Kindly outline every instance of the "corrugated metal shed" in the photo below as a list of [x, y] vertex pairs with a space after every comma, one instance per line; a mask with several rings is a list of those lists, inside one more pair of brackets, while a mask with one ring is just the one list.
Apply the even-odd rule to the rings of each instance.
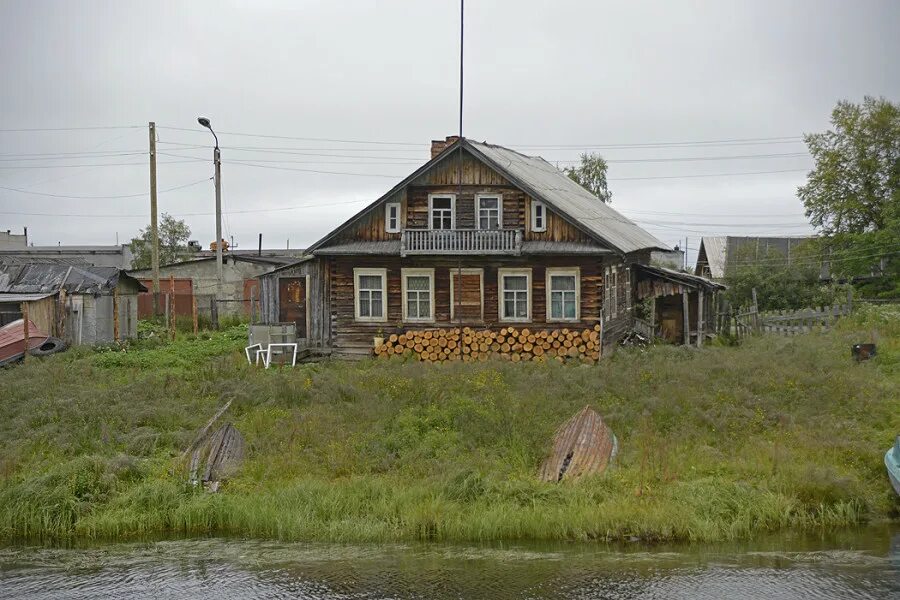
[[606, 204], [541, 157], [529, 156], [501, 146], [465, 140], [466, 145], [475, 151], [476, 156], [480, 153], [487, 162], [532, 196], [543, 201], [622, 253], [628, 253], [649, 249], [668, 250], [668, 246]]
[[98, 295], [110, 292], [122, 280], [131, 281], [140, 291], [147, 291], [142, 285], [123, 271], [114, 267], [91, 267], [72, 265], [48, 264], [29, 264], [27, 265], [0, 265], [0, 293], [54, 293], [62, 286], [68, 294], [89, 294]]

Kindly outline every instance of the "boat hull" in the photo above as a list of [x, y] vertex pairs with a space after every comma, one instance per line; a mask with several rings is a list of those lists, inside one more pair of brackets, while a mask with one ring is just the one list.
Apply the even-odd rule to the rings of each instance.
[[[0, 328], [0, 366], [13, 362], [23, 357], [25, 353], [25, 343], [24, 320], [20, 319]], [[29, 321], [28, 350], [34, 350], [44, 344], [49, 338], [48, 334], [40, 331], [33, 321]]]
[[896, 493], [900, 496], [900, 459], [896, 447], [894, 447], [887, 451], [884, 459], [889, 479]]

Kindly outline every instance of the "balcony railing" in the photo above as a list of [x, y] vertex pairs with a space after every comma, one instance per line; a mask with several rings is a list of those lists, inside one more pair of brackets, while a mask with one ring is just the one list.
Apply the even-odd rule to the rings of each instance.
[[521, 230], [515, 229], [482, 230], [474, 229], [425, 230], [415, 229], [403, 229], [401, 237], [401, 256], [431, 254], [455, 255], [470, 254], [520, 254], [523, 237]]

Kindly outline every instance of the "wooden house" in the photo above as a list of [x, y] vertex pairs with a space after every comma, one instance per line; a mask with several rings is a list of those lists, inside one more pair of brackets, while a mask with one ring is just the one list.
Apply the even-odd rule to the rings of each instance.
[[262, 320], [267, 323], [295, 322], [300, 340], [338, 355], [371, 354], [374, 338], [414, 330], [460, 328], [498, 331], [512, 326], [537, 331], [602, 327], [602, 344], [608, 348], [631, 326], [636, 265], [649, 263], [652, 251], [668, 249], [666, 245], [568, 178], [545, 160], [492, 144], [450, 137], [432, 143], [432, 158], [389, 191], [311, 246], [302, 262], [279, 268], [260, 277]]

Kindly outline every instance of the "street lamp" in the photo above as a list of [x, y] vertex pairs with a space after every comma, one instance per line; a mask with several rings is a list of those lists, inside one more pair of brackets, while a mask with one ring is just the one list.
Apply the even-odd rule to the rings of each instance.
[[215, 139], [214, 156], [215, 203], [216, 213], [216, 250], [217, 286], [215, 320], [218, 324], [218, 307], [217, 302], [222, 298], [223, 284], [222, 246], [221, 213], [221, 168], [220, 151], [217, 137], [212, 127], [209, 119], [202, 116], [198, 118], [198, 123], [202, 126], [210, 130]]

